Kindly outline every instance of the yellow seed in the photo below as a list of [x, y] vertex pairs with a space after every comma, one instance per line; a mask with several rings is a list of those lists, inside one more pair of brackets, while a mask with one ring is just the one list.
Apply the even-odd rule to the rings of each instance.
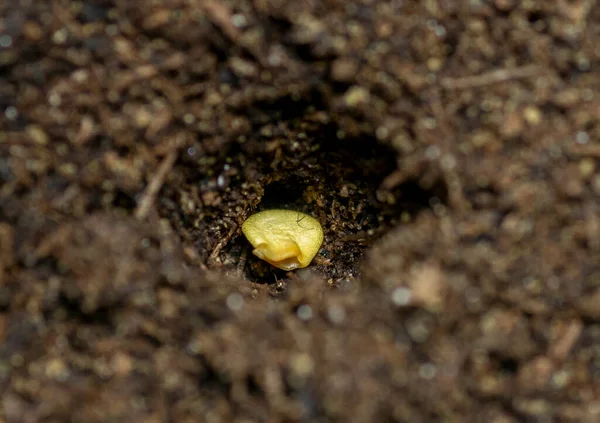
[[317, 253], [323, 241], [323, 231], [319, 222], [309, 215], [295, 211], [278, 209], [262, 211], [251, 216], [242, 224], [242, 231], [254, 248], [253, 254], [274, 266], [287, 271], [308, 266], [313, 258]]

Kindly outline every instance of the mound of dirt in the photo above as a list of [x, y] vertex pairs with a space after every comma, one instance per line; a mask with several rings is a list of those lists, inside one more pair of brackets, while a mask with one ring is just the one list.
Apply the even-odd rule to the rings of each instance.
[[[0, 423], [227, 422], [586, 423], [600, 422], [600, 74], [600, 7], [596, 1], [459, 1], [103, 0], [3, 0], [0, 13]], [[254, 257], [239, 227], [251, 213], [271, 208], [299, 210], [321, 221], [326, 239], [310, 267], [285, 273]]]

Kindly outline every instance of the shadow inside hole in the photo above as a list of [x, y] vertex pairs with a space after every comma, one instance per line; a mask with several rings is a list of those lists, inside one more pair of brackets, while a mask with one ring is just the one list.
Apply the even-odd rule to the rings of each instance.
[[424, 209], [429, 209], [434, 207], [438, 204], [447, 204], [447, 190], [443, 180], [437, 180], [434, 184], [429, 187], [424, 187], [416, 180], [409, 180], [399, 186], [391, 192], [395, 200], [395, 207], [398, 216], [402, 216], [403, 213], [407, 213], [413, 217]]
[[266, 186], [263, 198], [258, 206], [257, 211], [272, 209], [281, 209], [296, 210], [306, 212], [307, 206], [306, 202], [303, 198], [303, 194], [309, 185], [309, 182], [304, 183], [298, 178], [293, 175], [286, 179], [273, 182]]

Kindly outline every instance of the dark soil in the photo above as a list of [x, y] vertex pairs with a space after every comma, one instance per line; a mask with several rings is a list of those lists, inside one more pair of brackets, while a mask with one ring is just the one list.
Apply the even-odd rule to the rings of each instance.
[[[592, 0], [521, 1], [511, 0], [352, 1], [214, 0], [3, 0], [0, 7], [0, 423], [216, 422], [600, 423], [600, 4]], [[254, 258], [239, 226], [254, 211], [276, 207], [301, 210], [319, 219], [325, 230], [324, 245], [311, 266], [288, 274]]]

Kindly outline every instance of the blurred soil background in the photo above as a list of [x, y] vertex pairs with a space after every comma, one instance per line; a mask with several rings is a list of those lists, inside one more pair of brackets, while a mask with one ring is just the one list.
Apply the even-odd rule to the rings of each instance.
[[[392, 0], [388, 1], [182, 0], [2, 0], [0, 8], [0, 423], [216, 422], [597, 423], [600, 419], [600, 7], [595, 0]], [[326, 234], [323, 246], [311, 267], [290, 273], [276, 271], [254, 257], [240, 231], [241, 222], [254, 211], [275, 207], [305, 211], [321, 221]]]

